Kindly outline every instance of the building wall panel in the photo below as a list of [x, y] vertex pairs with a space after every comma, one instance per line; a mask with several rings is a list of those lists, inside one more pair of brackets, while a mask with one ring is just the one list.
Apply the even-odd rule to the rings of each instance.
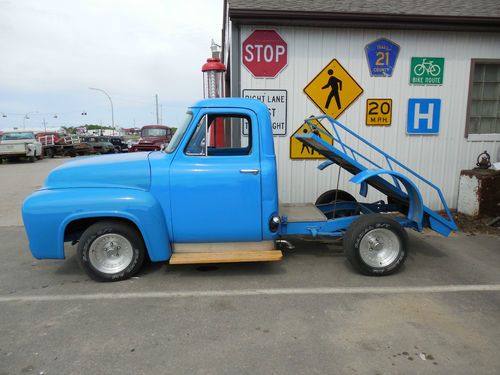
[[[274, 79], [256, 78], [241, 64], [240, 89], [287, 89], [288, 95], [287, 137], [275, 137], [275, 143], [279, 173], [278, 177], [280, 198], [283, 202], [293, 202], [314, 201], [323, 191], [337, 187], [338, 168], [334, 165], [323, 171], [316, 170], [321, 161], [290, 160], [289, 155], [289, 137], [302, 124], [305, 117], [322, 113], [306, 96], [301, 90], [335, 57], [364, 89], [364, 93], [337, 119], [440, 187], [451, 207], [456, 207], [457, 203], [460, 170], [472, 168], [479, 153], [487, 149], [496, 161], [500, 156], [500, 142], [488, 138], [484, 141], [469, 141], [464, 138], [471, 58], [500, 58], [500, 33], [470, 33], [429, 31], [316, 28], [302, 27], [268, 27], [278, 31], [288, 44], [288, 66]], [[442, 99], [439, 135], [416, 135], [410, 136], [406, 134], [408, 98], [438, 98]], [[369, 43], [381, 37], [389, 39], [401, 47], [392, 78], [370, 78], [364, 47]], [[443, 86], [409, 86], [411, 56], [445, 57], [444, 82]], [[366, 98], [391, 98], [393, 102], [392, 126], [387, 127], [366, 127], [365, 122]], [[341, 171], [338, 187], [356, 195], [358, 188], [347, 182], [350, 177], [349, 172]], [[428, 205], [436, 209], [440, 208], [437, 195], [423, 187], [423, 196]], [[257, 27], [241, 26], [241, 44]], [[384, 197], [372, 190], [367, 199], [376, 200]], [[242, 93], [233, 92], [231, 96], [238, 96]]]

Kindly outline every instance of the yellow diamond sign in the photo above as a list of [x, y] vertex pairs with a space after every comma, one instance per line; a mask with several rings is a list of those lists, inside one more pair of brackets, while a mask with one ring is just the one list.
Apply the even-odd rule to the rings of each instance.
[[[290, 136], [290, 159], [325, 159], [325, 157], [313, 149], [309, 146], [304, 144], [294, 137], [295, 134], [307, 134], [311, 131], [311, 127], [305, 122]], [[314, 128], [313, 132], [320, 137], [324, 141], [333, 145], [333, 139], [324, 134]], [[309, 121], [320, 129], [329, 134], [328, 130], [317, 120], [311, 120]]]
[[363, 89], [335, 58], [303, 89], [305, 93], [320, 110], [326, 114], [336, 119], [363, 93]]

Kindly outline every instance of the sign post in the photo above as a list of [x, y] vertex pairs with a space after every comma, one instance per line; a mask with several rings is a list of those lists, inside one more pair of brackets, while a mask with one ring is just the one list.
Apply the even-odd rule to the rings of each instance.
[[363, 89], [335, 58], [329, 64], [324, 67], [316, 77], [304, 88], [304, 92], [319, 109], [324, 113], [336, 119], [363, 93]]
[[242, 44], [242, 63], [250, 72], [255, 78], [274, 78], [287, 66], [287, 44], [281, 36], [274, 30], [255, 30]]
[[[287, 132], [287, 90], [271, 90], [273, 89], [264, 90], [244, 89], [242, 92], [242, 97], [256, 99], [264, 103], [268, 108], [270, 113], [273, 131], [273, 135], [278, 136], [284, 136]], [[248, 135], [248, 128], [247, 126], [243, 128], [243, 135]]]

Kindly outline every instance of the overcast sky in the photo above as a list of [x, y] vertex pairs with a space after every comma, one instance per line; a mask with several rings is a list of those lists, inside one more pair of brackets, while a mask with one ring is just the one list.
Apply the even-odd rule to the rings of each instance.
[[201, 67], [210, 55], [210, 42], [212, 38], [220, 45], [221, 39], [223, 0], [187, 0], [183, 1], [163, 0], [70, 0], [0, 0], [0, 113], [8, 116], [0, 116], [0, 129], [23, 125], [24, 113], [33, 112], [25, 122], [27, 128], [40, 127], [44, 117], [49, 126], [76, 125], [87, 123], [101, 123], [108, 126], [111, 122], [110, 103], [104, 94], [88, 89], [92, 87], [103, 89], [113, 98], [116, 126], [127, 127], [156, 123], [154, 95], [158, 94], [163, 110], [163, 124], [174, 125], [181, 121], [187, 106], [202, 97], [202, 78]]

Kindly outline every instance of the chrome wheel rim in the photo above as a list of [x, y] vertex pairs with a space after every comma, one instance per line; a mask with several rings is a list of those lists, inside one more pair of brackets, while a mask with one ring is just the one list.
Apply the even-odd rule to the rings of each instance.
[[122, 271], [128, 267], [132, 261], [133, 257], [133, 247], [129, 240], [118, 234], [111, 233], [100, 236], [95, 240], [92, 243], [89, 250], [89, 260], [92, 266], [98, 271], [107, 274], [114, 274]]
[[397, 258], [400, 252], [401, 244], [397, 235], [393, 231], [382, 228], [377, 228], [366, 233], [361, 240], [359, 248], [360, 255], [364, 263], [371, 267], [378, 268], [386, 267], [393, 263]]

